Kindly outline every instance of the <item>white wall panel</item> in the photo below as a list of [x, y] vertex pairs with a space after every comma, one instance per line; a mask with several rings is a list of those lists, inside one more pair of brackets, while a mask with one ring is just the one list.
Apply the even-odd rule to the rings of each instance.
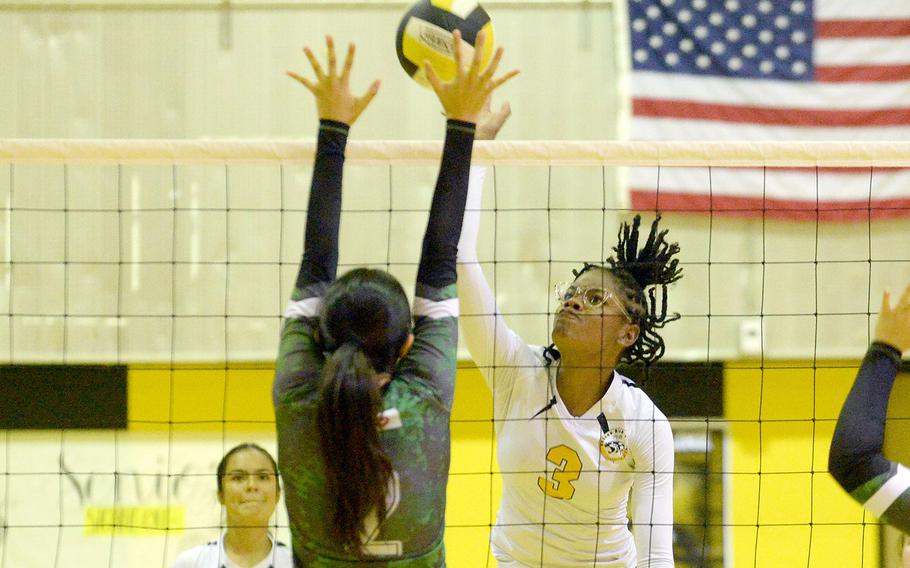
[[[310, 166], [261, 167], [217, 166], [67, 168], [0, 165], [4, 260], [10, 250], [14, 266], [3, 265], [0, 304], [22, 317], [0, 320], [0, 357], [14, 350], [14, 359], [91, 360], [273, 358], [278, 314], [289, 289], [300, 250]], [[212, 7], [26, 8], [0, 7], [0, 137], [185, 138], [313, 138], [317, 119], [310, 94], [283, 74], [286, 69], [308, 71], [301, 49], [306, 43], [322, 50], [323, 35], [331, 31], [340, 45], [355, 39], [359, 46], [354, 85], [363, 90], [374, 76], [384, 79], [380, 95], [353, 130], [354, 139], [438, 139], [444, 127], [434, 96], [405, 77], [394, 54], [394, 35], [403, 5], [249, 6], [226, 11]], [[742, 322], [764, 313], [766, 358], [860, 355], [868, 338], [867, 305], [875, 312], [882, 287], [900, 288], [910, 277], [906, 221], [876, 221], [873, 225], [794, 223], [673, 215], [665, 222], [681, 245], [688, 275], [674, 290], [670, 307], [685, 317], [665, 330], [670, 356], [680, 358], [741, 356], [739, 337]], [[551, 283], [566, 278], [577, 260], [601, 258], [613, 243], [619, 215], [599, 209], [621, 206], [612, 168], [499, 168], [488, 179], [486, 208], [499, 210], [494, 242], [491, 212], [484, 215], [481, 259], [501, 261], [494, 272], [503, 309], [529, 341], [548, 340]], [[500, 43], [508, 48], [504, 67], [520, 67], [523, 74], [503, 89], [515, 112], [502, 139], [607, 139], [615, 137], [620, 106], [611, 5], [499, 5], [490, 8]], [[347, 169], [341, 263], [385, 265], [411, 282], [436, 168], [357, 167]], [[207, 316], [225, 309], [237, 317], [228, 322]], [[117, 307], [128, 316], [119, 323], [108, 316]], [[63, 256], [85, 263], [62, 269]], [[63, 208], [82, 210], [64, 222]], [[65, 325], [52, 314], [71, 314]], [[288, 210], [282, 215], [273, 212], [282, 202]]]
[[[394, 36], [402, 10], [401, 5], [369, 7], [310, 6], [223, 10], [217, 9], [0, 9], [0, 44], [6, 57], [0, 71], [0, 101], [15, 112], [0, 119], [0, 137], [192, 138], [197, 137], [311, 137], [316, 123], [310, 94], [283, 74], [286, 69], [308, 70], [300, 48], [308, 44], [321, 49], [324, 34], [332, 33], [341, 44], [353, 40], [360, 44], [354, 84], [363, 89], [374, 76], [384, 79], [381, 94], [354, 133], [359, 138], [437, 138], [442, 132], [434, 95], [414, 84], [401, 70], [394, 51]], [[515, 119], [503, 136], [512, 138], [601, 139], [614, 137], [616, 99], [610, 9], [601, 5], [582, 11], [572, 6], [491, 9], [500, 43], [508, 48], [504, 66], [522, 68], [523, 76], [503, 92], [514, 101]]]

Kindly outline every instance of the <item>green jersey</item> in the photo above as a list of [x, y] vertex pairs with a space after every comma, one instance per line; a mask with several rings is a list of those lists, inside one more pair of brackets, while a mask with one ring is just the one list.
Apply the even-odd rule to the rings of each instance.
[[379, 422], [381, 445], [394, 470], [387, 494], [385, 519], [368, 516], [362, 528], [362, 556], [332, 541], [331, 525], [335, 504], [326, 484], [326, 465], [318, 420], [322, 374], [327, 355], [317, 336], [322, 299], [336, 277], [342, 170], [348, 127], [344, 124], [325, 120], [321, 121], [307, 219], [304, 255], [291, 301], [286, 311], [273, 390], [278, 438], [279, 469], [283, 479], [296, 567], [366, 566], [385, 567], [437, 567], [445, 565], [443, 533], [450, 450], [449, 420], [453, 398], [456, 361], [458, 307], [455, 262], [466, 198], [474, 125], [449, 119], [443, 156], [419, 263], [413, 310], [414, 345], [392, 370], [390, 381], [382, 391], [383, 409], [379, 417], [364, 416], [364, 420]]
[[327, 528], [330, 518], [316, 416], [324, 354], [313, 337], [319, 321], [311, 313], [318, 313], [319, 297], [304, 290], [296, 290], [282, 334], [275, 390], [281, 468], [290, 520], [294, 553], [302, 566], [419, 566], [434, 567], [444, 565], [443, 541], [446, 488], [450, 458], [449, 418], [453, 398], [457, 340], [456, 287], [452, 285], [440, 290], [420, 285], [415, 303], [414, 346], [397, 366], [383, 396], [385, 409], [380, 418], [382, 444], [393, 465], [394, 479], [387, 501], [387, 518], [366, 528], [364, 552], [378, 556], [375, 562], [366, 562], [333, 547]]

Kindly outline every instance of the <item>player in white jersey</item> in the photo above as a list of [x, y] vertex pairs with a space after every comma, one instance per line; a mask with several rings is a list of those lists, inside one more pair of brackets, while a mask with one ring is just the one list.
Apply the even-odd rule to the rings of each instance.
[[651, 364], [664, 353], [663, 339], [657, 334], [664, 324], [679, 317], [666, 312], [666, 286], [682, 276], [675, 258], [679, 245], [666, 243], [655, 219], [645, 246], [638, 250], [639, 217], [622, 227], [616, 253], [605, 265], [585, 264], [573, 281], [558, 287], [559, 306], [552, 334], [554, 346], [530, 346], [512, 331], [501, 315], [475, 255], [484, 168], [472, 169], [466, 216], [459, 246], [459, 297], [463, 316], [462, 329], [470, 352], [493, 393], [499, 464], [504, 491], [490, 545], [501, 567], [672, 567], [673, 479], [673, 436], [667, 419], [633, 381], [613, 371], [618, 362]]
[[224, 535], [217, 540], [192, 548], [180, 554], [172, 565], [172, 568], [293, 568], [290, 548], [282, 543], [272, 540], [272, 547], [267, 556], [257, 563], [252, 565], [236, 563], [225, 551], [224, 544]]
[[170, 568], [293, 568], [291, 551], [287, 546], [276, 541], [269, 532], [269, 521], [276, 507], [280, 492], [276, 461], [266, 450], [255, 444], [244, 443], [229, 450], [218, 465], [216, 475], [219, 502], [224, 506], [227, 524], [227, 529], [218, 540], [184, 551], [178, 556]]

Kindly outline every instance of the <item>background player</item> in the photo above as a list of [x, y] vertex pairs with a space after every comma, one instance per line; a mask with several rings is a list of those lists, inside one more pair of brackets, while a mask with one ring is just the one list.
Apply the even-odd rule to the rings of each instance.
[[291, 550], [283, 544], [276, 541], [269, 531], [269, 521], [273, 514], [280, 495], [280, 487], [276, 463], [270, 453], [256, 444], [246, 443], [234, 447], [224, 455], [217, 467], [217, 496], [225, 511], [227, 529], [218, 540], [186, 550], [176, 558], [171, 568], [292, 568]]
[[870, 512], [906, 533], [910, 533], [910, 471], [902, 464], [889, 461], [882, 453], [887, 409], [890, 393], [900, 367], [902, 353], [910, 349], [910, 285], [904, 291], [895, 308], [891, 307], [890, 293], [885, 290], [873, 341], [867, 352], [839, 416], [832, 441], [829, 457], [829, 470], [839, 484]]
[[317, 80], [290, 74], [315, 95], [320, 121], [316, 159], [308, 208], [304, 255], [282, 335], [274, 390], [281, 470], [283, 474], [296, 566], [444, 566], [444, 510], [450, 451], [449, 426], [456, 362], [457, 314], [455, 257], [464, 209], [475, 126], [479, 112], [491, 92], [516, 74], [517, 70], [493, 79], [502, 52], [499, 48], [487, 70], [480, 69], [480, 46], [470, 67], [463, 71], [459, 33], [453, 35], [459, 72], [451, 83], [442, 83], [427, 64], [426, 71], [448, 119], [444, 150], [418, 269], [413, 332], [407, 300], [401, 285], [385, 271], [357, 269], [336, 280], [342, 172], [348, 130], [379, 89], [376, 81], [362, 98], [352, 97], [348, 85], [355, 47], [350, 46], [342, 71], [337, 72], [333, 43], [328, 37], [328, 67], [324, 70], [309, 49], [305, 50]]
[[[530, 346], [506, 325], [477, 260], [476, 251], [483, 168], [473, 169], [465, 222], [459, 249], [459, 295], [463, 312], [462, 327], [469, 350], [493, 393], [499, 467], [503, 474], [503, 496], [490, 543], [501, 567], [546, 566], [672, 567], [673, 482], [673, 435], [666, 418], [631, 380], [613, 371], [618, 362], [651, 364], [663, 355], [664, 345], [658, 331], [675, 317], [666, 313], [666, 286], [682, 277], [675, 258], [679, 245], [667, 243], [655, 219], [645, 245], [638, 249], [640, 218], [622, 226], [614, 255], [605, 266], [585, 264], [572, 282], [558, 287], [558, 310], [552, 334], [555, 347]], [[626, 527], [631, 516], [633, 535]]]

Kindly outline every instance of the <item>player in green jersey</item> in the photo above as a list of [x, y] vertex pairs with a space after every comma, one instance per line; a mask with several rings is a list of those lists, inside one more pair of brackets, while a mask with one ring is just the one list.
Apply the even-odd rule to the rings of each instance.
[[840, 413], [832, 441], [829, 457], [829, 470], [839, 484], [869, 511], [906, 533], [910, 533], [910, 471], [905, 465], [890, 461], [882, 455], [887, 407], [892, 387], [900, 367], [902, 354], [910, 349], [910, 286], [907, 286], [896, 306], [892, 309], [890, 294], [885, 291], [873, 342], [866, 354], [852, 388]]
[[446, 487], [450, 455], [449, 420], [454, 388], [458, 309], [455, 261], [464, 210], [476, 122], [490, 93], [518, 72], [493, 78], [503, 51], [500, 47], [487, 69], [481, 69], [482, 36], [470, 66], [462, 60], [460, 34], [453, 34], [458, 73], [451, 83], [442, 83], [428, 65], [424, 68], [448, 118], [444, 149], [418, 268], [413, 315], [401, 285], [385, 271], [358, 268], [336, 280], [343, 161], [348, 130], [379, 89], [377, 80], [363, 97], [352, 97], [348, 84], [355, 49], [351, 44], [341, 71], [337, 71], [333, 42], [327, 37], [328, 65], [324, 70], [309, 48], [305, 50], [316, 80], [289, 73], [315, 95], [320, 121], [316, 158], [307, 215], [304, 254], [283, 330], [273, 392], [278, 434], [279, 464], [284, 483], [296, 566], [444, 566], [443, 536]]

